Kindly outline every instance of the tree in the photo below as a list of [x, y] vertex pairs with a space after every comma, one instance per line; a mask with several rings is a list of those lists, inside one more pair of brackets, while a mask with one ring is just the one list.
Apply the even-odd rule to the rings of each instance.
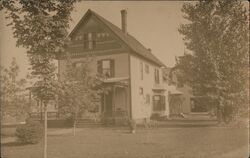
[[61, 75], [60, 85], [58, 87], [59, 93], [60, 111], [65, 114], [69, 114], [72, 118], [73, 122], [73, 132], [75, 137], [75, 135], [76, 123], [81, 116], [86, 110], [93, 109], [93, 107], [97, 107], [100, 102], [100, 93], [102, 92], [101, 85], [101, 81], [99, 77], [93, 73], [92, 72], [89, 66], [93, 60], [95, 58], [91, 57], [86, 57], [82, 60], [76, 64], [72, 62], [73, 61], [69, 58], [68, 57], [67, 63], [67, 67], [65, 72], [62, 77]]
[[1, 89], [0, 87], [1, 95], [1, 117], [4, 118], [4, 116], [8, 115], [16, 118], [20, 118], [24, 116], [28, 113], [29, 109], [29, 105], [26, 97], [25, 96], [25, 90], [26, 80], [24, 79], [19, 79], [19, 75], [18, 77], [20, 71], [19, 67], [16, 62], [15, 58], [14, 57], [9, 68], [0, 67], [1, 74], [0, 75]]
[[14, 36], [17, 40], [17, 46], [21, 46], [27, 49], [27, 52], [32, 70], [32, 75], [38, 80], [34, 85], [35, 89], [34, 93], [36, 97], [43, 101], [44, 106], [45, 118], [44, 117], [45, 122], [44, 127], [45, 125], [44, 152], [44, 158], [48, 157], [47, 156], [47, 105], [49, 101], [55, 99], [55, 89], [54, 83], [56, 82], [55, 73], [56, 68], [53, 62], [57, 55], [64, 52], [65, 41], [67, 34], [67, 30], [69, 26], [70, 14], [73, 8], [73, 4], [78, 0], [49, 0], [51, 1], [43, 0], [3, 0], [0, 4], [1, 4], [0, 9], [5, 9], [6, 16], [10, 21], [9, 25], [12, 26]]
[[210, 1], [200, 1], [194, 4], [187, 3], [183, 5], [182, 11], [184, 14], [184, 18], [189, 22], [186, 24], [182, 24], [179, 29], [179, 31], [184, 37], [185, 44], [190, 53], [185, 53], [183, 57], [178, 58], [176, 67], [180, 70], [179, 77], [193, 88], [195, 95], [206, 96], [217, 102], [218, 107], [233, 107], [235, 113], [242, 109], [246, 109], [248, 104], [248, 40], [248, 18], [247, 11], [244, 7], [241, 1], [233, 0], [229, 1], [221, 0], [212, 0]]

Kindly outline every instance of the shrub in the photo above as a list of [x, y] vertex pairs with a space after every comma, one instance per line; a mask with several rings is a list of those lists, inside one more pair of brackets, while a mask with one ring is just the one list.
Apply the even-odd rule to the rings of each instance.
[[16, 133], [15, 133], [18, 139], [21, 143], [35, 144], [39, 142], [43, 137], [43, 127], [41, 123], [39, 122], [29, 120], [29, 121], [25, 122], [27, 123], [16, 128]]
[[74, 119], [73, 115], [69, 115], [71, 116], [66, 117], [66, 124], [71, 127], [75, 126], [74, 125]]

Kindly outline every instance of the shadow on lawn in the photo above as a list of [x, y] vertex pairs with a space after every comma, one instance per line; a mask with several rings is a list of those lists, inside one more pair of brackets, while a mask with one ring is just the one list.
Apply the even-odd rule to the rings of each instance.
[[2, 143], [1, 146], [10, 147], [22, 146], [31, 145], [29, 144], [25, 144], [20, 142], [14, 141], [16, 142], [10, 142]]

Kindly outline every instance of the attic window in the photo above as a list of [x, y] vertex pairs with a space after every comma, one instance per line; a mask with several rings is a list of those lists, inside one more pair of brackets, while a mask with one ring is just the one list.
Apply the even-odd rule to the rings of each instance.
[[108, 38], [109, 37], [109, 33], [102, 32], [97, 34], [97, 38]]
[[94, 49], [96, 46], [96, 33], [85, 33], [84, 36], [84, 49]]
[[84, 64], [80, 62], [76, 62], [75, 64], [74, 62], [74, 67], [78, 68], [82, 66]]

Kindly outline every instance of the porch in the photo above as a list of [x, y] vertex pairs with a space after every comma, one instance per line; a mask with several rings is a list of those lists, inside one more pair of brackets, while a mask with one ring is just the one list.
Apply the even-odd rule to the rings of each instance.
[[102, 97], [101, 104], [100, 113], [104, 124], [126, 124], [129, 117], [130, 119], [131, 115], [130, 110], [130, 98], [129, 83], [128, 78], [111, 78], [103, 81], [104, 86], [105, 90]]

